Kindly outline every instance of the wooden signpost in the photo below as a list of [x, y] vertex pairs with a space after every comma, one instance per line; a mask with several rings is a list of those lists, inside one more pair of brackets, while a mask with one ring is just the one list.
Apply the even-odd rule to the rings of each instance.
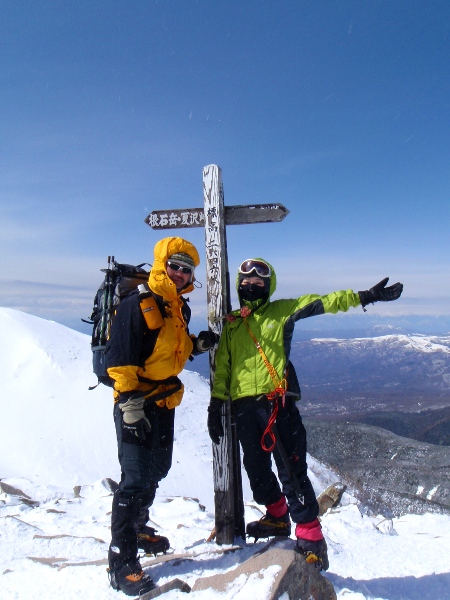
[[[222, 330], [224, 317], [231, 310], [226, 235], [226, 225], [247, 224], [282, 221], [289, 212], [282, 204], [273, 204], [225, 206], [221, 170], [217, 165], [210, 165], [203, 168], [204, 207], [190, 209], [156, 210], [149, 214], [145, 220], [154, 230], [199, 227], [204, 227], [205, 234], [207, 286], [208, 320], [209, 329], [220, 335]], [[215, 502], [216, 540], [218, 544], [232, 544], [236, 537], [245, 537], [245, 528], [239, 447], [234, 419], [232, 402], [228, 398], [223, 416], [224, 436], [218, 445], [213, 444], [213, 461]], [[210, 352], [210, 381], [212, 386], [214, 379], [214, 362], [216, 346]]]

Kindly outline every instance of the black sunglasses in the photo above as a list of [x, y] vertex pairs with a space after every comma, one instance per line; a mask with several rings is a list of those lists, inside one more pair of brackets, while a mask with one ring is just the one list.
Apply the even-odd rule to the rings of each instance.
[[167, 266], [174, 271], [180, 271], [180, 269], [183, 274], [191, 274], [193, 270], [192, 268], [179, 265], [179, 264], [172, 262], [167, 262]]

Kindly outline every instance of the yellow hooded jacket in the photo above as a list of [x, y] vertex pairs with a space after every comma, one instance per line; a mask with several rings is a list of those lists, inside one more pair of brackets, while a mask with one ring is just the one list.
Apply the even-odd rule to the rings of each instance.
[[[108, 374], [114, 381], [115, 396], [128, 392], [153, 390], [152, 394], [160, 393], [174, 386], [174, 382], [165, 380], [178, 376], [193, 350], [193, 342], [189, 334], [188, 326], [190, 311], [182, 294], [194, 290], [193, 282], [189, 283], [182, 291], [178, 292], [175, 285], [168, 276], [166, 270], [166, 262], [173, 254], [182, 252], [191, 256], [196, 267], [200, 262], [197, 250], [190, 242], [178, 237], [169, 237], [158, 242], [154, 249], [154, 260], [148, 282], [151, 291], [156, 294], [165, 314], [162, 325], [156, 338], [150, 335], [139, 304], [139, 297], [137, 293], [131, 294], [120, 304], [112, 325], [111, 334], [106, 353], [106, 361]], [[179, 391], [156, 403], [172, 408], [180, 404], [183, 393], [183, 386]]]

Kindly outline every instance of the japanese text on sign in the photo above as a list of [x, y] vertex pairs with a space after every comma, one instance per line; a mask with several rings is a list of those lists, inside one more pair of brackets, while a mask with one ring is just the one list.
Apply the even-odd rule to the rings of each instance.
[[186, 209], [178, 211], [154, 211], [148, 215], [146, 222], [153, 228], [174, 228], [203, 226], [205, 219], [203, 210], [195, 210]]

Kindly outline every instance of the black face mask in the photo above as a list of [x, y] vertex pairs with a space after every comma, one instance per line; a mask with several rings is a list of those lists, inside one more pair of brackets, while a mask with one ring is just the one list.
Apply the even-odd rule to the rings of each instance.
[[240, 285], [238, 291], [239, 297], [243, 300], [249, 301], [251, 302], [257, 300], [262, 299], [266, 294], [265, 286], [259, 286], [251, 284], [244, 286]]

